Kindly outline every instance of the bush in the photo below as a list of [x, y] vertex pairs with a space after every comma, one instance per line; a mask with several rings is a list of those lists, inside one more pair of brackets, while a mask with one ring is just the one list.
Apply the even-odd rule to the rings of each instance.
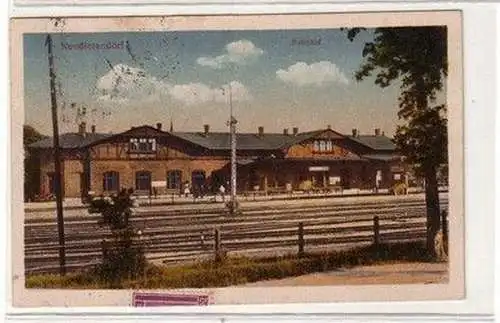
[[136, 231], [130, 223], [129, 219], [132, 213], [133, 202], [131, 198], [132, 191], [121, 190], [120, 194], [105, 198], [95, 199], [90, 202], [89, 213], [100, 213], [102, 217], [100, 224], [108, 226], [112, 233], [112, 237], [111, 241], [103, 241], [102, 248], [102, 263], [96, 266], [95, 273], [104, 285], [110, 288], [120, 288], [124, 280], [129, 280], [136, 279], [144, 274], [147, 265], [143, 246], [136, 238], [138, 236]]
[[54, 274], [42, 275], [37, 275], [27, 276], [25, 284], [26, 288], [65, 288], [69, 289], [86, 288], [102, 288], [103, 286], [99, 283], [99, 279], [90, 273], [79, 273], [75, 274], [67, 274], [66, 276], [62, 276]]
[[[228, 258], [219, 264], [211, 260], [194, 264], [172, 267], [162, 267], [145, 264], [143, 275], [137, 275], [117, 281], [113, 288], [146, 288], [150, 289], [181, 288], [199, 288], [222, 287], [272, 279], [279, 279], [312, 273], [333, 270], [344, 267], [402, 261], [427, 261], [427, 253], [424, 243], [405, 243], [401, 244], [380, 245], [377, 253], [373, 246], [336, 252], [309, 253], [300, 259], [293, 255], [281, 257], [270, 257], [259, 259], [252, 259], [244, 257]], [[101, 280], [91, 273], [84, 273], [60, 277], [55, 275], [33, 276], [27, 278], [27, 287], [50, 288], [77, 288], [110, 288], [109, 280]]]

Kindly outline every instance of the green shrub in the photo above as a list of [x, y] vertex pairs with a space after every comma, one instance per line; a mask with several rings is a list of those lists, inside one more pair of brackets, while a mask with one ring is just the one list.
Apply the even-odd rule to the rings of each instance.
[[95, 199], [91, 201], [89, 208], [89, 213], [98, 213], [102, 216], [100, 223], [109, 227], [112, 233], [112, 239], [109, 241], [103, 241], [102, 248], [102, 263], [96, 266], [95, 272], [99, 277], [102, 284], [109, 288], [122, 288], [124, 280], [133, 280], [144, 274], [147, 264], [142, 244], [136, 239], [137, 235], [136, 231], [129, 221], [132, 211], [133, 202], [131, 198], [132, 191], [123, 189], [118, 195], [114, 195], [108, 198]]
[[27, 277], [26, 288], [134, 288], [162, 289], [179, 288], [198, 288], [221, 287], [242, 284], [264, 280], [285, 278], [317, 272], [333, 270], [343, 267], [349, 267], [397, 261], [426, 261], [426, 249], [424, 243], [404, 243], [400, 244], [380, 245], [378, 254], [373, 246], [344, 251], [332, 252], [310, 253], [301, 258], [291, 255], [280, 257], [270, 257], [259, 259], [254, 259], [243, 257], [227, 258], [222, 262], [206, 261], [188, 265], [169, 267], [162, 267], [149, 264], [145, 266], [145, 271], [132, 277], [127, 277], [110, 286], [109, 281], [100, 280], [99, 272], [91, 272], [76, 274], [72, 274], [62, 277], [55, 275], [39, 275]]

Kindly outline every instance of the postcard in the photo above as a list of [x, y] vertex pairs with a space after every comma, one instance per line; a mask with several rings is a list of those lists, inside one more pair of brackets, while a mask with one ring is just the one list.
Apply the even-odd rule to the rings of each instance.
[[118, 17], [15, 18], [11, 20], [13, 176], [20, 180], [12, 182], [12, 267], [13, 305], [21, 307], [134, 306], [203, 306], [240, 304], [315, 303], [339, 301], [399, 301], [463, 299], [465, 290], [464, 271], [462, 17], [459, 10], [355, 13]]

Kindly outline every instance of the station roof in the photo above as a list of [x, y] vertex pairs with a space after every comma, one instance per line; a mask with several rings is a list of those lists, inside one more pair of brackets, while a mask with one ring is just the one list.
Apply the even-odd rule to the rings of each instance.
[[[279, 150], [312, 138], [326, 131], [333, 131], [329, 129], [322, 129], [313, 131], [305, 132], [296, 134], [266, 133], [261, 134], [255, 133], [237, 133], [237, 147], [241, 150]], [[138, 129], [153, 129], [158, 133], [177, 137], [194, 144], [210, 150], [226, 150], [230, 149], [230, 134], [227, 132], [210, 132], [207, 134], [200, 132], [165, 132], [149, 126], [141, 126], [127, 131], [127, 133]], [[60, 136], [60, 146], [64, 149], [76, 149], [86, 147], [120, 134], [92, 133], [87, 133], [83, 135], [79, 133], [65, 133]], [[395, 146], [391, 139], [384, 135], [368, 135], [352, 136], [341, 135], [341, 136], [376, 151], [395, 151]], [[53, 147], [53, 142], [51, 137], [47, 137], [30, 145], [30, 148], [49, 149]]]
[[[90, 145], [100, 140], [105, 139], [112, 136], [112, 134], [94, 133], [88, 133], [84, 136], [78, 133], [64, 133], [59, 136], [59, 144], [61, 148], [66, 149], [76, 149], [85, 147]], [[48, 137], [33, 143], [28, 147], [33, 148], [44, 148], [49, 149], [53, 147], [53, 137]]]

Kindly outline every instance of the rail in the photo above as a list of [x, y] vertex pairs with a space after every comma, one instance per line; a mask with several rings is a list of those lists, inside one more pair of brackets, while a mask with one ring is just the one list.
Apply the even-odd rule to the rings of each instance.
[[[318, 214], [316, 207], [307, 212], [289, 212], [284, 210], [273, 218], [259, 211], [240, 219], [229, 218], [219, 215], [215, 218], [205, 218], [201, 215], [190, 220], [166, 219], [168, 224], [149, 227], [139, 228], [142, 232], [141, 238], [148, 259], [168, 265], [193, 262], [208, 259], [219, 259], [221, 254], [253, 256], [278, 255], [297, 253], [301, 255], [309, 251], [343, 249], [372, 244], [425, 240], [426, 234], [425, 207], [423, 205], [400, 211], [390, 208], [378, 210], [365, 211], [354, 208], [349, 210]], [[79, 230], [76, 223], [68, 233], [66, 246], [68, 270], [76, 270], [89, 267], [100, 262], [102, 254], [101, 249], [102, 240], [111, 238], [111, 232], [104, 230], [96, 230], [97, 226], [89, 226], [86, 231]], [[58, 250], [59, 246], [54, 239], [54, 227], [46, 231], [41, 227], [36, 231], [27, 229], [25, 237], [25, 270], [27, 274], [57, 272]], [[442, 223], [447, 238], [447, 219], [445, 210]], [[262, 218], [268, 218], [265, 223]]]

